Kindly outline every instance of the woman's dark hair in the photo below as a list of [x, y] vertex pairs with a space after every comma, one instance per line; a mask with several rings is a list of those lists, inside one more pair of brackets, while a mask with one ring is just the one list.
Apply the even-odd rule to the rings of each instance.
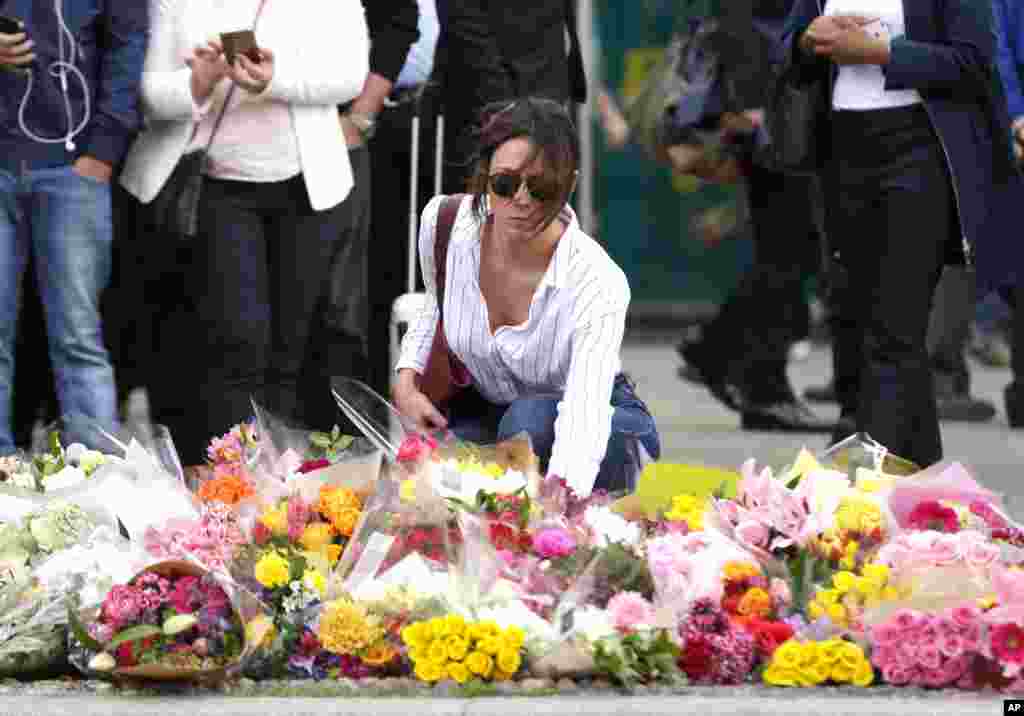
[[567, 110], [559, 103], [549, 99], [530, 97], [517, 100], [494, 103], [482, 108], [476, 136], [476, 148], [471, 163], [471, 175], [467, 182], [467, 190], [474, 195], [473, 207], [479, 217], [484, 219], [491, 161], [498, 148], [511, 139], [527, 138], [533, 146], [533, 152], [521, 168], [524, 169], [540, 157], [545, 167], [546, 177], [557, 189], [557, 196], [545, 206], [545, 216], [540, 226], [545, 229], [567, 203], [573, 189], [580, 160], [579, 139], [573, 122]]

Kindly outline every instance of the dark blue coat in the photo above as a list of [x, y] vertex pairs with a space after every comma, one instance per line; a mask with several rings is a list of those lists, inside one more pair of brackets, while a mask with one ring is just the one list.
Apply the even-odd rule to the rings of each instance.
[[[996, 37], [990, 0], [904, 0], [906, 35], [892, 40], [890, 63], [884, 68], [887, 90], [916, 89], [921, 95], [950, 162], [963, 236], [970, 243], [981, 291], [1016, 283], [1019, 278], [1024, 279], [1024, 255], [1013, 227], [1013, 200], [1019, 200], [1019, 178], [1013, 164], [1006, 99], [995, 69]], [[795, 45], [801, 34], [820, 13], [824, 0], [797, 0], [787, 21], [784, 39], [788, 58], [800, 57]]]
[[[76, 49], [75, 65], [88, 85], [89, 120], [75, 141], [76, 149], [67, 152], [63, 142], [44, 144], [31, 141], [22, 130], [18, 115], [27, 87], [27, 77], [21, 73], [0, 71], [0, 161], [9, 168], [26, 161], [39, 166], [62, 166], [85, 154], [115, 166], [121, 161], [141, 124], [139, 91], [149, 31], [148, 0], [73, 0], [61, 2], [64, 28], [74, 36]], [[25, 123], [32, 132], [41, 137], [62, 138], [68, 133], [68, 117], [64, 92], [58, 79], [51, 74], [55, 62], [61, 59], [59, 43], [62, 31], [54, 0], [8, 0], [0, 3], [0, 13], [22, 21], [29, 37], [34, 41], [33, 86], [26, 106]], [[85, 115], [86, 103], [82, 85], [76, 74], [69, 74], [67, 96], [74, 124], [80, 123]], [[69, 58], [69, 43], [65, 42], [65, 59]]]

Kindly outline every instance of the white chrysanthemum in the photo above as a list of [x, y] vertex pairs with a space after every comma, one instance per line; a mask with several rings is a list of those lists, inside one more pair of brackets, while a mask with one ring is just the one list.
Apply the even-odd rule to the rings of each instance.
[[615, 543], [630, 547], [635, 546], [640, 542], [641, 534], [639, 526], [630, 522], [606, 506], [592, 506], [587, 508], [584, 514], [584, 521], [593, 534], [593, 541], [596, 546], [603, 548]]

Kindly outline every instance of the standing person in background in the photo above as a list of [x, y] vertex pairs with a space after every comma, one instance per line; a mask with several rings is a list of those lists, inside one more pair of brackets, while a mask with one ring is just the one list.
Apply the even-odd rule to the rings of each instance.
[[956, 253], [976, 255], [980, 286], [1000, 286], [1019, 272], [1021, 254], [996, 232], [1004, 216], [1006, 192], [1014, 183], [1005, 100], [994, 73], [995, 37], [990, 0], [827, 0], [823, 14], [818, 0], [797, 0], [787, 24], [787, 57], [832, 89], [822, 172], [825, 183], [827, 233], [848, 277], [835, 326], [835, 376], [841, 409], [857, 426], [896, 454], [925, 467], [943, 456], [926, 334], [933, 295], [945, 262]]
[[718, 87], [723, 105], [732, 110], [721, 116], [721, 128], [749, 138], [740, 163], [747, 194], [755, 251], [754, 262], [711, 322], [704, 326], [699, 340], [682, 342], [677, 349], [686, 364], [679, 372], [684, 379], [703, 384], [724, 404], [740, 413], [742, 429], [811, 432], [830, 432], [835, 425], [816, 416], [795, 394], [786, 372], [790, 346], [808, 334], [810, 315], [805, 290], [806, 279], [819, 271], [821, 260], [818, 222], [814, 211], [819, 202], [818, 186], [812, 177], [787, 175], [757, 164], [753, 139], [762, 122], [762, 110], [774, 77], [770, 69], [778, 60], [776, 49], [792, 0], [756, 0], [726, 4], [717, 17], [719, 28], [711, 41], [718, 52], [721, 76]]
[[112, 234], [111, 181], [141, 123], [138, 108], [138, 88], [146, 49], [149, 20], [146, 4], [135, 0], [85, 0], [42, 2], [11, 0], [4, 4], [3, 14], [22, 22], [22, 32], [0, 36], [0, 105], [8, 110], [0, 114], [0, 390], [0, 455], [14, 451], [11, 413], [20, 288], [29, 252], [33, 255], [61, 412], [86, 416], [113, 430], [117, 423], [117, 401], [114, 373], [104, 342], [99, 308], [101, 295], [110, 278]]
[[[411, 47], [418, 37], [418, 0], [362, 0], [370, 39], [369, 72], [359, 95], [339, 108], [341, 125], [345, 136], [353, 171], [354, 187], [340, 209], [345, 214], [342, 238], [331, 261], [329, 290], [318, 310], [317, 328], [314, 332], [314, 362], [321, 367], [313, 372], [368, 380], [377, 373], [374, 363], [382, 358], [374, 350], [374, 330], [376, 321], [382, 321], [387, 331], [387, 317], [379, 318], [373, 313], [372, 302], [379, 289], [377, 285], [399, 269], [393, 262], [396, 246], [405, 245], [405, 236], [382, 236], [374, 230], [373, 207], [385, 203], [394, 212], [395, 192], [405, 188], [397, 186], [391, 165], [396, 159], [387, 158], [389, 139], [377, 136], [389, 113], [388, 106], [396, 91], [396, 84]], [[308, 415], [312, 427], [328, 428], [338, 422], [337, 407], [330, 401], [317, 401], [317, 411]], [[382, 242], [391, 255], [383, 267], [378, 253]]]
[[[122, 176], [123, 186], [145, 204], [154, 199], [184, 154], [207, 145], [223, 108], [223, 120], [210, 148], [186, 287], [196, 312], [192, 333], [185, 333], [174, 357], [194, 360], [192, 381], [179, 381], [182, 394], [163, 420], [175, 437], [185, 465], [202, 464], [209, 437], [252, 415], [251, 399], [285, 418], [303, 423], [319, 401], [330, 401], [328, 377], [310, 368], [315, 313], [329, 286], [329, 268], [347, 220], [340, 206], [354, 186], [348, 150], [336, 108], [360, 94], [366, 80], [370, 50], [363, 8], [356, 0], [290, 0], [154, 0], [153, 34], [141, 88], [149, 126], [132, 148]], [[230, 66], [216, 38], [219, 33], [255, 26], [259, 62], [239, 54]]]
[[[1005, 90], [1012, 135], [1012, 144], [1014, 157], [1019, 166], [1024, 156], [1024, 5], [1018, 0], [993, 0], [998, 42], [998, 67], [1002, 84]], [[1011, 332], [1012, 344], [1012, 382], [1005, 388], [1004, 395], [1006, 413], [1011, 428], [1024, 428], [1024, 309], [1021, 302], [1024, 298], [1024, 270], [1004, 287], [1004, 297], [1014, 307]], [[1008, 223], [1001, 227], [1008, 237], [1014, 234], [1013, 224]], [[1015, 193], [1017, 202], [1024, 198], [1024, 186], [1018, 186]]]
[[371, 237], [369, 244], [369, 298], [370, 310], [369, 333], [369, 384], [381, 395], [388, 395], [392, 370], [389, 329], [393, 301], [406, 291], [407, 285], [411, 133], [413, 116], [418, 113], [421, 121], [419, 136], [419, 196], [414, 198], [417, 216], [430, 197], [434, 184], [434, 141], [437, 106], [435, 87], [425, 87], [433, 72], [435, 50], [440, 32], [435, 0], [407, 0], [418, 12], [418, 38], [408, 49], [403, 66], [396, 70], [394, 85], [377, 118], [376, 132], [369, 146], [372, 170]]
[[463, 191], [471, 170], [470, 166], [475, 140], [470, 131], [480, 110], [489, 103], [528, 96], [543, 97], [563, 103], [586, 101], [586, 82], [576, 26], [576, 0], [522, 0], [515, 2], [500, 0], [436, 0], [441, 29], [437, 52], [438, 70], [442, 85], [441, 100], [445, 121], [445, 173], [442, 190], [447, 194]]

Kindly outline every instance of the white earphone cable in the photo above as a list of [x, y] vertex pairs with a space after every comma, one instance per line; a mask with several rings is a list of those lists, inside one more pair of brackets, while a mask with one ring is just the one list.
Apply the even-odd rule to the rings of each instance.
[[[19, 107], [18, 119], [21, 130], [33, 141], [44, 144], [64, 144], [67, 151], [72, 152], [76, 149], [74, 139], [86, 129], [91, 117], [90, 90], [86, 77], [75, 65], [80, 56], [74, 35], [66, 23], [63, 11], [63, 0], [55, 0], [55, 12], [58, 24], [58, 60], [49, 65], [48, 74], [60, 81], [67, 119], [67, 134], [62, 137], [49, 138], [37, 135], [29, 128], [25, 117], [28, 103], [34, 84], [34, 74], [32, 69], [28, 69], [26, 89]], [[83, 92], [83, 117], [76, 127], [74, 123], [73, 110], [69, 94], [69, 86], [67, 77], [69, 72], [80, 82]]]

